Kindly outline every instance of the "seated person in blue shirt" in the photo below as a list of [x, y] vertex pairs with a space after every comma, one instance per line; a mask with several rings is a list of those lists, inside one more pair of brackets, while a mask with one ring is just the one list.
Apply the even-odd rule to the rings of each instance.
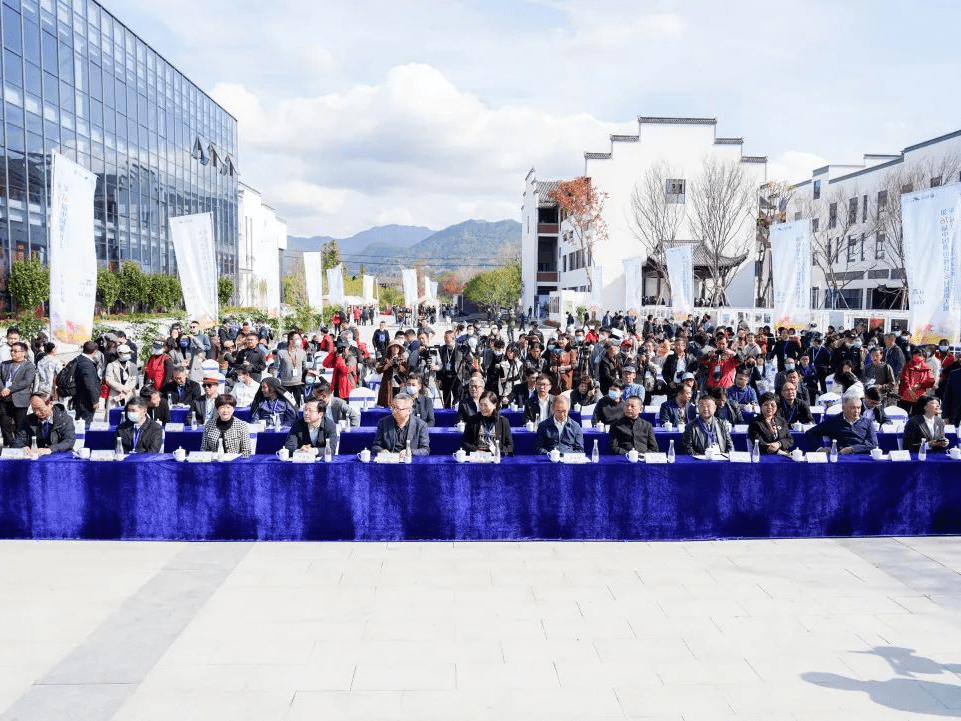
[[727, 394], [729, 400], [735, 402], [742, 411], [752, 404], [758, 404], [758, 398], [754, 389], [749, 384], [751, 370], [742, 365], [736, 372], [734, 386], [728, 389]]
[[714, 398], [706, 394], [699, 398], [697, 406], [697, 418], [687, 425], [681, 439], [681, 452], [690, 455], [702, 455], [711, 447], [715, 447], [723, 454], [727, 454], [734, 450], [730, 432], [730, 424], [715, 417], [716, 405]]
[[75, 439], [74, 418], [59, 404], [55, 404], [50, 394], [43, 391], [37, 391], [30, 394], [30, 405], [32, 412], [24, 417], [17, 431], [12, 448], [23, 448], [26, 455], [32, 455], [32, 441], [36, 439], [38, 456], [59, 452], [73, 451]]
[[479, 400], [480, 411], [468, 420], [463, 434], [461, 448], [467, 452], [482, 451], [493, 452], [495, 442], [499, 444], [500, 452], [503, 456], [513, 455], [514, 449], [509, 421], [499, 414], [499, 400], [497, 394], [492, 391], [484, 391]]
[[599, 422], [609, 426], [623, 416], [624, 412], [623, 389], [620, 381], [614, 380], [610, 385], [606, 396], [601, 398], [595, 406], [592, 417], [592, 424], [596, 426]]
[[125, 454], [134, 453], [160, 453], [163, 449], [163, 431], [161, 425], [150, 418], [147, 413], [148, 400], [138, 396], [127, 401], [125, 417], [118, 425], [115, 432], [115, 440], [120, 439]]
[[553, 407], [553, 416], [539, 423], [534, 449], [537, 454], [548, 454], [555, 449], [562, 453], [584, 453], [583, 431], [579, 425], [568, 417], [570, 402], [566, 396], [561, 395], [554, 398]]
[[728, 400], [727, 392], [725, 388], [718, 386], [707, 389], [707, 393], [715, 400], [716, 408], [715, 416], [720, 419], [726, 421], [733, 426], [743, 424], [744, 420], [741, 412], [738, 406], [735, 402]]
[[333, 421], [326, 415], [326, 405], [316, 398], [310, 397], [304, 402], [303, 417], [295, 420], [285, 441], [284, 446], [291, 452], [300, 451], [311, 452], [315, 455], [321, 454], [329, 442], [333, 444], [336, 438], [336, 427]]
[[466, 423], [468, 419], [479, 411], [478, 401], [484, 390], [485, 383], [483, 378], [479, 373], [470, 377], [467, 388], [467, 395], [460, 400], [457, 407], [457, 421]]
[[435, 420], [433, 404], [433, 399], [426, 395], [421, 393], [423, 385], [422, 376], [418, 373], [411, 372], [407, 378], [405, 392], [413, 398], [412, 412], [413, 416], [419, 418], [425, 422], [429, 428], [435, 426]]
[[271, 376], [264, 376], [251, 406], [250, 420], [254, 423], [262, 420], [269, 422], [275, 413], [279, 417], [281, 425], [288, 426], [292, 425], [298, 414], [293, 398], [285, 392], [279, 379]]
[[376, 454], [383, 452], [399, 453], [403, 460], [409, 443], [412, 456], [429, 456], [429, 432], [426, 423], [422, 420], [411, 415], [413, 400], [406, 392], [394, 395], [391, 405], [391, 415], [381, 419], [378, 423], [371, 453]]
[[[828, 416], [820, 423], [808, 430], [805, 434], [812, 439], [819, 439], [823, 437], [836, 441], [840, 454], [861, 453], [868, 453], [873, 449], [878, 447], [877, 437], [873, 429], [871, 416], [861, 416], [862, 401], [859, 396], [853, 395], [842, 398], [842, 413]], [[818, 449], [824, 451], [829, 450], [829, 446]]]
[[676, 388], [676, 397], [665, 402], [660, 406], [659, 417], [662, 426], [670, 423], [676, 427], [679, 423], [691, 423], [697, 416], [697, 409], [691, 401], [692, 391], [691, 387], [682, 383]]
[[637, 375], [636, 368], [632, 365], [625, 365], [621, 371], [621, 380], [623, 388], [623, 396], [625, 400], [631, 397], [636, 397], [640, 398], [643, 406], [647, 393], [644, 385], [635, 382]]

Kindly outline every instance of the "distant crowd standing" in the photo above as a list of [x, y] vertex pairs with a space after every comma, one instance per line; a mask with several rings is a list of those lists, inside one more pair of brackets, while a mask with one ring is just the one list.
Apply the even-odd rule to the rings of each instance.
[[[640, 414], [658, 398], [657, 423], [683, 428], [680, 453], [729, 452], [732, 426], [749, 421], [748, 435], [764, 454], [787, 454], [792, 446], [791, 427], [814, 422], [810, 407], [828, 392], [837, 393], [842, 411], [807, 430], [812, 437], [836, 440], [840, 453], [865, 453], [877, 447], [876, 425], [887, 421], [886, 408], [897, 405], [910, 414], [903, 439], [907, 449], [946, 449], [944, 425], [961, 423], [961, 369], [946, 341], [922, 346], [911, 345], [906, 332], [885, 334], [862, 327], [843, 329], [715, 327], [709, 314], [692, 315], [680, 323], [650, 315], [642, 320], [629, 313], [605, 313], [601, 319], [567, 317], [566, 328], [543, 327], [527, 313], [489, 312], [485, 322], [454, 323], [455, 307], [441, 307], [446, 328], [436, 332], [437, 308], [423, 308], [416, 324], [391, 333], [370, 307], [336, 315], [331, 326], [309, 334], [294, 328], [278, 340], [267, 323], [224, 319], [220, 326], [203, 332], [197, 322], [173, 324], [166, 335], [155, 338], [143, 364], [136, 344], [119, 330], [85, 343], [80, 354], [64, 366], [55, 345], [42, 335], [26, 343], [15, 326], [8, 328], [0, 353], [0, 428], [3, 444], [39, 454], [70, 450], [74, 442], [73, 418], [89, 422], [113, 407], [125, 408], [115, 434], [125, 452], [159, 452], [172, 406], [187, 407], [190, 420], [203, 428], [202, 450], [250, 455], [250, 428], [233, 413], [237, 407], [250, 407], [250, 419], [290, 427], [288, 449], [321, 452], [335, 435], [338, 422], [359, 426], [361, 413], [347, 402], [355, 388], [377, 386], [376, 404], [392, 411], [379, 422], [373, 450], [426, 455], [436, 406], [455, 410], [464, 427], [463, 450], [513, 452], [512, 431], [500, 411], [514, 407], [537, 431], [536, 452], [583, 452], [583, 434], [569, 410], [590, 411], [592, 423], [608, 428], [610, 451], [618, 454], [656, 452], [652, 425]], [[360, 324], [377, 322], [370, 349], [361, 341]]]

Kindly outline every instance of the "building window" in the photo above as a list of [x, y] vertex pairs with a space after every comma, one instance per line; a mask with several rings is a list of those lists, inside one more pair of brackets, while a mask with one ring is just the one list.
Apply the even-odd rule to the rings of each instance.
[[930, 179], [930, 187], [932, 188], [940, 186], [942, 183], [942, 176], [937, 176]]
[[867, 222], [868, 208], [868, 196], [865, 194], [862, 199], [862, 206], [863, 204], [862, 213], [862, 222]]
[[686, 181], [682, 179], [667, 179], [665, 186], [665, 203], [684, 204], [685, 202]]
[[848, 236], [847, 251], [847, 262], [852, 264], [855, 260], [855, 249], [857, 245], [857, 241], [855, 235]]
[[876, 260], [881, 260], [885, 259], [885, 251], [886, 237], [884, 233], [879, 233], [876, 235], [875, 250], [875, 256]]
[[849, 199], [848, 225], [853, 225], [857, 223], [858, 209], [858, 197], [853, 198]]
[[837, 203], [831, 203], [829, 210], [829, 219], [828, 228], [831, 229], [835, 228], [837, 224]]
[[887, 191], [883, 190], [878, 192], [877, 197], [877, 218], [880, 220], [882, 214], [886, 207], [887, 203]]
[[913, 184], [909, 183], [901, 185], [901, 193], [903, 194], [913, 192]]
[[567, 258], [566, 255], [563, 259], [563, 272], [567, 273]]
[[811, 222], [812, 224], [812, 233], [817, 233], [819, 230], [819, 218], [813, 218]]
[[797, 221], [801, 219], [801, 213], [802, 212], [798, 211], [795, 213], [794, 220]]
[[816, 200], [820, 199], [821, 195], [821, 181], [816, 179], [813, 183], [813, 199]]
[[860, 239], [860, 259], [862, 262], [865, 261], [865, 236], [863, 232]]

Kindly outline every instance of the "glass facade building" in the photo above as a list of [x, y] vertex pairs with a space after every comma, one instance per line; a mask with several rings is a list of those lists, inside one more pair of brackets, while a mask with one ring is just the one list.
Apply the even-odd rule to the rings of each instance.
[[176, 272], [175, 254], [169, 239], [168, 217], [205, 212], [213, 213], [218, 273], [237, 276], [238, 203], [237, 120], [94, 0], [2, 0], [2, 59], [0, 65], [3, 94], [0, 116], [0, 286], [7, 303], [6, 280], [12, 261], [37, 255], [46, 263], [51, 151], [56, 151], [97, 174], [94, 233], [98, 266], [116, 268], [129, 259], [138, 263], [145, 272]]

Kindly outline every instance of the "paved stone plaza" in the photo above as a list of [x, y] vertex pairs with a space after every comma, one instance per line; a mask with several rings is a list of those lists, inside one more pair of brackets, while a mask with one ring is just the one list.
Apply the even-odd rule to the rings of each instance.
[[259, 721], [322, 719], [684, 719], [790, 719], [796, 721], [961, 717], [961, 542], [956, 538], [634, 543], [233, 543], [1, 542], [0, 560], [0, 717], [3, 721], [248, 719]]

